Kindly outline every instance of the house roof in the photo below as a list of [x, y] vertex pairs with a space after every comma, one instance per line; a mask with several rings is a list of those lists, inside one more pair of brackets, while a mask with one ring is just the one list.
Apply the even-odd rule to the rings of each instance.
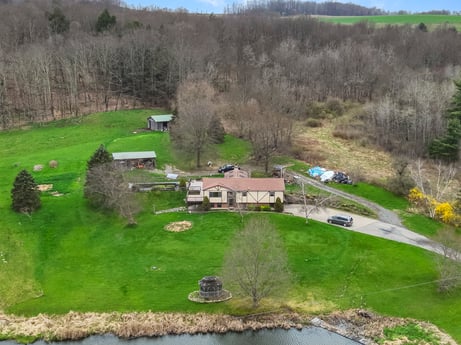
[[143, 151], [139, 152], [118, 152], [112, 153], [113, 159], [115, 160], [144, 159], [151, 159], [156, 158], [156, 153], [153, 151]]
[[153, 121], [157, 122], [170, 122], [172, 120], [173, 116], [172, 114], [166, 114], [162, 115], [153, 115], [148, 118], [155, 120]]
[[203, 186], [203, 190], [214, 188], [218, 186], [227, 189], [235, 191], [285, 191], [285, 186], [283, 178], [202, 178]]
[[246, 171], [239, 169], [234, 169], [224, 173], [224, 177], [227, 178], [247, 178], [249, 177], [249, 173]]

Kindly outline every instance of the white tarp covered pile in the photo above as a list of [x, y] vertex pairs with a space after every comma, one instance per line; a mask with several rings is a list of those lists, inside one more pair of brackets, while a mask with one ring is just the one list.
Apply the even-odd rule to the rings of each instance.
[[352, 182], [347, 174], [343, 172], [338, 172], [330, 170], [317, 166], [312, 168], [308, 169], [308, 174], [312, 177], [317, 178], [322, 182], [327, 183], [333, 181], [339, 183], [344, 183], [351, 184]]

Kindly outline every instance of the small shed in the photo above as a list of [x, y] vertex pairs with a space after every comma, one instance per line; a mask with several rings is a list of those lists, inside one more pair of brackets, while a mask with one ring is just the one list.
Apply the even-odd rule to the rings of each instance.
[[166, 114], [162, 115], [153, 115], [148, 117], [147, 120], [147, 127], [149, 130], [158, 131], [168, 131], [169, 129], [169, 125], [173, 118], [173, 114]]
[[121, 166], [129, 169], [134, 168], [142, 168], [151, 169], [155, 168], [156, 164], [156, 153], [153, 151], [142, 151], [140, 152], [116, 152], [112, 154], [113, 160]]

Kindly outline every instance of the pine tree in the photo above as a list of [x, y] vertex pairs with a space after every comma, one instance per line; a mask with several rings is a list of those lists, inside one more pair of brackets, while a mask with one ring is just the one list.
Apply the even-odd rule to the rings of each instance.
[[11, 191], [12, 203], [12, 208], [17, 212], [27, 213], [28, 214], [41, 207], [40, 193], [35, 182], [33, 178], [26, 170], [22, 170], [16, 177]]
[[95, 184], [94, 179], [92, 172], [93, 169], [102, 165], [112, 162], [113, 160], [112, 156], [107, 150], [102, 143], [94, 153], [90, 159], [87, 163], [87, 174], [84, 189], [84, 194], [85, 198], [93, 199], [94, 196], [92, 190]]
[[452, 99], [451, 105], [447, 112], [448, 123], [447, 124], [447, 131], [445, 135], [432, 141], [429, 147], [429, 153], [432, 158], [436, 158], [451, 162], [459, 160], [459, 151], [460, 147], [459, 142], [461, 138], [461, 80], [459, 81], [455, 81], [456, 91]]
[[107, 150], [103, 144], [101, 144], [97, 150], [94, 153], [90, 159], [87, 163], [87, 166], [88, 170], [94, 167], [94, 166], [106, 163], [112, 162], [113, 159], [112, 156]]
[[110, 30], [116, 23], [116, 17], [110, 15], [108, 10], [106, 8], [99, 16], [96, 23], [96, 31], [100, 33], [101, 32]]
[[60, 8], [55, 8], [53, 12], [49, 14], [48, 15], [49, 27], [52, 33], [55, 34], [61, 34], [66, 32], [69, 31], [70, 25], [70, 23]]

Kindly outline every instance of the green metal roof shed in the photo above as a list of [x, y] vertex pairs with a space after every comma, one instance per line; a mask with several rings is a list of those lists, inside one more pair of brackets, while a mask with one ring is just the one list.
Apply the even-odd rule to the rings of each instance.
[[151, 169], [155, 168], [156, 164], [156, 153], [153, 151], [142, 151], [138, 152], [118, 152], [112, 153], [113, 158], [115, 162], [118, 162], [122, 167], [129, 168], [144, 168]]
[[163, 115], [153, 115], [148, 117], [147, 120], [147, 125], [148, 129], [158, 131], [167, 131], [169, 128], [169, 124], [172, 120], [174, 115], [170, 114], [165, 114]]

